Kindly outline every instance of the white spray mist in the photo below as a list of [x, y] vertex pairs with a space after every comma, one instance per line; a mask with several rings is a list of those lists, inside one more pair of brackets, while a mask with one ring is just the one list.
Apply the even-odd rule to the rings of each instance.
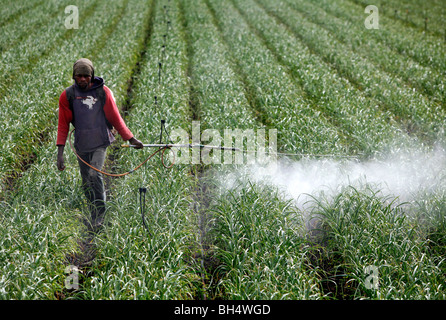
[[299, 207], [303, 208], [310, 196], [316, 197], [323, 192], [325, 197], [329, 199], [339, 193], [342, 188], [348, 186], [358, 187], [368, 185], [383, 195], [398, 198], [398, 203], [414, 201], [421, 194], [441, 192], [446, 191], [446, 152], [444, 148], [437, 147], [433, 150], [428, 152], [424, 150], [400, 150], [381, 159], [370, 160], [363, 162], [355, 160], [338, 160], [330, 158], [312, 159], [302, 159], [298, 161], [280, 160], [276, 163], [265, 166], [255, 165], [248, 165], [243, 168], [238, 168], [237, 174], [229, 174], [223, 180], [226, 188], [231, 189], [237, 181], [248, 181], [276, 186], [288, 196], [294, 199]]

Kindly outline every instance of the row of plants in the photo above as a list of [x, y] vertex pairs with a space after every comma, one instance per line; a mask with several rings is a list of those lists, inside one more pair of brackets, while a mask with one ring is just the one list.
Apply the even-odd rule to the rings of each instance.
[[[67, 292], [64, 286], [69, 274], [66, 270], [70, 263], [66, 257], [80, 253], [79, 243], [85, 236], [83, 221], [89, 214], [82, 190], [76, 157], [69, 150], [68, 144], [65, 153], [67, 168], [62, 172], [58, 172], [55, 163], [55, 145], [57, 126], [57, 113], [48, 117], [46, 125], [47, 135], [43, 141], [34, 146], [35, 158], [26, 171], [21, 172], [20, 178], [16, 179], [14, 186], [4, 197], [1, 202], [1, 225], [0, 234], [2, 234], [0, 259], [1, 275], [1, 297], [7, 299], [43, 299], [66, 298], [74, 294]], [[101, 43], [102, 50], [107, 52], [107, 58], [118, 64], [121, 68], [113, 68], [98, 57], [96, 67], [97, 75], [106, 74], [107, 83], [112, 89], [116, 87], [115, 94], [116, 101], [125, 102], [127, 91], [117, 89], [129, 80], [129, 73], [135, 66], [135, 60], [144, 45], [142, 40], [146, 31], [146, 21], [149, 16], [151, 0], [145, 3], [130, 0], [120, 11], [109, 11], [108, 18], [116, 26], [107, 28], [108, 41], [93, 36], [93, 44]], [[88, 29], [105, 21], [103, 15], [92, 15], [88, 23], [80, 25], [79, 33], [73, 32], [71, 52], [59, 62], [64, 64], [57, 71], [64, 80], [55, 81], [55, 88], [49, 87], [48, 98], [53, 104], [50, 113], [56, 108], [59, 95], [64, 88], [71, 80], [71, 67], [74, 61], [81, 56], [88, 57], [94, 56], [95, 46], [88, 46], [80, 40], [87, 30], [81, 31], [82, 27]], [[57, 65], [59, 55], [54, 54], [52, 64]], [[79, 276], [82, 283], [86, 270], [82, 269]], [[105, 7], [114, 8], [108, 2], [99, 3]], [[128, 30], [130, 24], [137, 30]], [[115, 12], [117, 16], [111, 17], [110, 12]], [[36, 72], [42, 70], [37, 66]], [[36, 78], [41, 73], [35, 73]]]
[[[42, 46], [43, 50], [49, 50], [45, 55], [30, 59], [27, 68], [20, 73], [15, 74], [11, 82], [2, 82], [3, 93], [0, 102], [2, 131], [0, 135], [2, 142], [1, 147], [0, 170], [3, 182], [6, 177], [14, 176], [22, 171], [35, 159], [38, 147], [42, 140], [46, 140], [49, 132], [52, 128], [47, 124], [57, 122], [57, 108], [59, 95], [54, 93], [60, 92], [72, 83], [72, 64], [80, 57], [88, 56], [98, 49], [103, 37], [108, 37], [110, 33], [104, 32], [108, 28], [113, 29], [120, 19], [120, 13], [123, 13], [126, 7], [126, 1], [111, 4], [100, 3], [95, 9], [99, 12], [93, 18], [87, 9], [93, 9], [89, 3], [80, 8], [80, 12], [85, 12], [80, 22], [80, 29], [68, 32], [64, 31], [67, 37], [61, 40], [57, 47], [50, 43], [43, 41]], [[65, 30], [63, 21], [59, 21], [59, 28]], [[15, 48], [25, 56], [27, 51], [21, 52], [20, 48]], [[102, 32], [90, 32], [96, 28]], [[38, 52], [39, 48], [33, 48]], [[8, 63], [9, 66], [15, 63]]]
[[[202, 143], [230, 147], [253, 148], [254, 146], [248, 146], [248, 138], [256, 138], [256, 129], [265, 128], [265, 124], [258, 121], [257, 110], [253, 109], [247, 97], [243, 82], [235, 71], [235, 63], [230, 57], [230, 53], [219, 33], [205, 4], [199, 1], [194, 1], [190, 6], [182, 2], [180, 4], [183, 16], [184, 33], [189, 48], [189, 60], [190, 94], [196, 119], [199, 123], [202, 134]], [[248, 161], [248, 157], [254, 154], [235, 153], [231, 151], [211, 150], [199, 151], [203, 154], [202, 164], [216, 163], [224, 167], [230, 163], [238, 163]], [[228, 138], [228, 133], [235, 134], [237, 131], [246, 135], [246, 130], [252, 130], [252, 137], [246, 137], [243, 142], [238, 138]], [[211, 137], [206, 137], [205, 130], [211, 130]]]
[[322, 1], [317, 4], [301, 2], [295, 6], [315, 23], [328, 30], [341, 41], [345, 43], [351, 47], [353, 51], [368, 59], [385, 71], [395, 75], [403, 80], [411, 86], [422, 92], [429, 99], [445, 104], [445, 92], [444, 75], [435, 68], [422, 65], [410, 57], [394, 50], [374, 36], [374, 32], [365, 28], [362, 24], [356, 23], [350, 16], [347, 26], [345, 20], [347, 17], [340, 18], [341, 12], [345, 14], [344, 9], [338, 5], [334, 5], [332, 2]]
[[[96, 239], [98, 253], [91, 268], [91, 274], [84, 282], [82, 291], [76, 293], [72, 298], [93, 299], [192, 299], [200, 295], [202, 285], [200, 276], [201, 265], [195, 261], [200, 249], [198, 245], [199, 233], [195, 211], [194, 197], [196, 182], [190, 165], [175, 164], [170, 170], [162, 166], [160, 156], [156, 155], [139, 170], [133, 174], [113, 181], [113, 194], [108, 211], [108, 225]], [[181, 32], [182, 25], [176, 4], [164, 1], [152, 1], [148, 30], [150, 37], [147, 41], [145, 51], [139, 63], [139, 69], [134, 78], [126, 121], [137, 138], [148, 143], [158, 143], [160, 136], [160, 121], [164, 119], [168, 134], [178, 127], [189, 131], [191, 114], [188, 102], [189, 95], [187, 73], [188, 66], [186, 45]], [[118, 150], [114, 152], [114, 168], [119, 172], [135, 167], [149, 156], [155, 149], [148, 148], [143, 150]], [[148, 230], [144, 227], [141, 214], [143, 204], [139, 202], [139, 188], [146, 188], [145, 201], [145, 220]], [[163, 142], [168, 142], [168, 136], [164, 131]]]
[[[45, 8], [39, 9], [43, 11], [41, 16], [35, 14], [36, 12], [32, 10], [26, 10], [15, 19], [11, 19], [9, 23], [3, 22], [4, 27], [2, 28], [3, 32], [0, 38], [0, 52], [3, 52], [17, 45], [25, 39], [25, 38], [30, 36], [29, 30], [33, 28], [36, 32], [40, 27], [47, 26], [49, 20], [56, 15], [60, 15], [61, 12], [64, 12], [64, 8], [68, 5], [68, 2], [46, 2], [41, 5]], [[11, 10], [12, 6], [3, 6], [4, 11]], [[4, 17], [8, 15], [4, 12], [1, 16]]]
[[313, 108], [304, 97], [302, 89], [296, 85], [284, 67], [277, 63], [276, 59], [249, 30], [249, 28], [234, 8], [225, 3], [221, 4], [216, 4], [212, 2], [207, 2], [209, 8], [225, 41], [228, 45], [237, 64], [237, 69], [242, 78], [247, 91], [247, 96], [250, 100], [261, 117], [264, 124], [271, 128], [277, 128], [279, 149], [291, 152], [322, 153], [330, 153], [343, 154], [348, 147], [346, 136], [341, 127], [336, 127], [321, 111]]
[[266, 1], [259, 1], [269, 13], [273, 14], [312, 50], [337, 69], [339, 74], [346, 78], [360, 89], [366, 97], [373, 98], [380, 102], [378, 106], [384, 110], [388, 110], [392, 112], [398, 122], [402, 123], [409, 134], [416, 135], [427, 142], [435, 141], [441, 133], [442, 124], [444, 120], [444, 113], [441, 106], [434, 101], [429, 100], [420, 93], [414, 90], [398, 78], [381, 70], [368, 60], [359, 56], [348, 46], [333, 38], [328, 31], [311, 22], [306, 16], [294, 8], [294, 4], [284, 5], [275, 5]]
[[234, 71], [232, 62], [229, 58], [228, 49], [220, 38], [217, 27], [213, 24], [211, 16], [204, 3], [200, 1], [193, 1], [188, 5], [182, 1], [181, 6], [184, 11], [185, 36], [189, 41], [191, 55], [188, 62], [192, 65], [190, 74], [192, 89], [197, 99], [196, 103], [197, 113], [203, 129], [209, 128], [219, 130], [222, 135], [225, 128], [238, 128], [243, 129], [254, 128], [258, 125], [255, 119], [255, 110], [250, 110], [249, 103], [245, 95], [243, 84]]
[[[330, 297], [338, 299], [391, 299], [414, 300], [445, 299], [446, 295], [445, 288], [444, 241], [439, 239], [438, 234], [445, 235], [445, 219], [437, 214], [444, 209], [442, 204], [444, 193], [429, 195], [427, 201], [432, 207], [427, 211], [416, 203], [408, 205], [400, 202], [398, 198], [387, 196], [374, 186], [365, 186], [357, 188], [351, 186], [344, 188], [332, 199], [321, 198], [314, 201], [311, 214], [318, 222], [320, 248], [314, 251], [314, 264], [318, 266], [326, 282], [324, 291], [330, 291]], [[428, 224], [421, 223], [420, 218], [430, 220]], [[415, 216], [409, 215], [411, 211]]]
[[305, 222], [302, 214], [292, 200], [287, 199], [278, 191], [277, 187], [259, 184], [243, 183], [224, 192], [210, 208], [216, 221], [212, 233], [215, 240], [216, 254], [219, 264], [216, 270], [216, 277], [220, 281], [216, 284], [215, 293], [216, 297], [232, 299], [267, 300], [290, 299], [322, 299], [325, 295], [321, 289], [320, 278], [316, 268], [310, 266], [311, 246], [305, 236]]
[[[228, 180], [228, 175], [243, 169], [237, 166], [223, 166], [213, 165], [204, 175], [203, 180], [208, 186], [209, 198], [214, 199], [208, 204], [207, 212], [212, 222], [209, 234], [212, 240], [214, 264], [213, 269], [213, 294], [214, 298], [243, 299], [317, 299], [322, 297], [316, 272], [308, 266], [308, 249], [302, 228], [304, 224], [300, 213], [291, 201], [285, 200], [276, 189], [265, 186], [241, 184], [228, 190], [221, 186]], [[187, 13], [188, 26], [198, 25], [197, 30], [205, 30], [213, 36], [213, 46], [205, 36], [195, 43], [198, 48], [201, 43], [212, 53], [215, 46], [228, 52], [215, 62], [225, 66], [223, 57], [230, 57], [229, 65], [240, 73], [239, 77], [244, 86], [252, 86], [257, 90], [265, 90], [272, 95], [277, 87], [268, 88], [277, 84], [290, 89], [292, 85], [291, 79], [281, 80], [271, 72], [266, 79], [267, 71], [276, 70], [277, 65], [272, 56], [268, 56], [266, 51], [260, 51], [261, 45], [246, 29], [247, 25], [241, 26], [242, 19], [220, 2], [208, 2], [206, 7], [201, 0], [194, 3], [194, 15]], [[266, 112], [268, 104], [255, 101], [256, 111], [265, 111], [259, 119], [264, 119], [266, 125], [275, 124], [280, 119], [275, 112], [289, 113], [290, 121], [299, 121], [293, 115], [289, 100], [272, 99], [275, 103], [287, 101], [289, 110], [283, 110], [281, 105], [277, 105], [277, 110]], [[201, 114], [206, 121], [209, 109], [216, 124], [227, 125], [227, 121], [222, 118], [224, 110], [219, 112], [220, 105], [211, 98], [199, 93]], [[250, 123], [244, 118], [229, 124], [242, 127], [255, 125], [253, 117]], [[199, 48], [193, 51], [199, 61], [206, 62], [210, 59]], [[261, 61], [266, 59], [265, 66], [259, 67], [261, 63], [247, 67], [255, 61]], [[204, 85], [199, 82], [193, 87], [200, 93]], [[290, 137], [279, 137], [280, 142], [289, 141]], [[264, 95], [254, 91], [258, 99], [264, 99]], [[252, 43], [252, 48], [247, 48], [241, 43]], [[262, 79], [267, 85], [257, 83], [257, 79]], [[242, 107], [249, 108], [251, 104], [245, 103]], [[244, 88], [245, 96], [251, 91]], [[197, 66], [197, 70], [202, 70], [204, 66]], [[232, 121], [231, 111], [227, 117]], [[208, 87], [210, 80], [203, 83]], [[235, 30], [240, 34], [230, 34]], [[232, 42], [227, 39], [239, 39]], [[225, 21], [230, 17], [235, 20]], [[210, 70], [205, 74], [212, 75]], [[280, 128], [286, 127], [281, 123]], [[254, 69], [261, 70], [254, 73]], [[221, 97], [217, 102], [225, 99]]]
[[[35, 28], [36, 33], [28, 33], [26, 27], [22, 29], [22, 25], [15, 26], [13, 22], [9, 23], [6, 28], [10, 28], [13, 35], [19, 39], [23, 38], [13, 46], [2, 52], [2, 59], [5, 63], [1, 67], [2, 77], [0, 81], [2, 84], [1, 93], [7, 92], [8, 85], [13, 85], [17, 77], [24, 73], [26, 73], [36, 67], [35, 63], [39, 60], [49, 56], [59, 50], [59, 47], [66, 45], [66, 41], [74, 31], [65, 27], [65, 20], [68, 15], [64, 14], [64, 6], [58, 6], [55, 8], [38, 6], [26, 14], [25, 21], [32, 21], [31, 15], [42, 19], [48, 18], [44, 24]], [[90, 3], [87, 2], [79, 4], [79, 22], [81, 23], [96, 9], [97, 1]], [[44, 13], [47, 9], [51, 15], [47, 18]], [[60, 2], [63, 4], [68, 5], [68, 2]], [[22, 31], [27, 33], [22, 36]], [[78, 30], [85, 30], [82, 27]], [[28, 24], [22, 23], [26, 26]], [[7, 35], [6, 32], [3, 37]]]
[[245, 1], [236, 4], [246, 20], [285, 67], [289, 68], [289, 72], [302, 88], [313, 106], [317, 107], [345, 131], [351, 145], [357, 144], [360, 153], [372, 154], [378, 151], [387, 149], [388, 145], [396, 141], [400, 143], [407, 143], [408, 137], [399, 127], [392, 114], [388, 111], [383, 111], [376, 107], [377, 102], [367, 97], [347, 80], [337, 75], [337, 70], [318, 56], [314, 54], [285, 27], [266, 14], [254, 1]]
[[[446, 71], [444, 41], [437, 37], [433, 37], [420, 30], [409, 29], [404, 22], [394, 19], [390, 16], [384, 15], [380, 15], [380, 26], [378, 32], [370, 32], [367, 36], [378, 39], [394, 50], [404, 55], [409, 56], [422, 65], [432, 67], [442, 72]], [[337, 0], [338, 8], [336, 15], [350, 21], [354, 21], [359, 25], [363, 25], [365, 20], [366, 14], [362, 14], [367, 5], [365, 1], [352, 3], [352, 1], [346, 0]], [[402, 33], [402, 30], [407, 30], [407, 32]], [[437, 23], [436, 26], [442, 26]]]
[[[441, 194], [430, 195], [426, 200], [434, 209], [427, 211], [421, 210], [416, 203], [401, 209], [389, 199], [381, 196], [369, 186], [359, 189], [347, 188], [339, 193], [335, 199], [316, 200], [306, 208], [309, 212], [301, 212], [292, 202], [284, 206], [288, 209], [276, 210], [287, 197], [277, 193], [277, 189], [267, 190], [260, 185], [243, 184], [220, 196], [212, 208], [215, 216], [215, 239], [220, 261], [217, 294], [237, 298], [322, 298], [417, 299], [444, 299], [444, 291], [441, 284], [444, 280], [444, 267], [440, 254], [444, 245], [438, 239], [438, 234], [444, 232], [444, 219], [437, 219], [438, 205]], [[259, 11], [255, 12], [255, 3], [238, 2], [237, 6], [243, 12], [252, 29], [258, 23], [255, 33], [263, 35], [265, 44], [272, 50], [276, 50], [290, 64], [298, 59], [291, 52], [300, 52], [297, 45], [286, 51], [280, 41], [285, 40], [284, 33], [272, 33], [277, 30], [273, 23]], [[309, 215], [321, 223], [311, 232], [321, 237], [306, 243], [303, 217]], [[230, 6], [223, 2], [216, 4], [211, 3], [218, 21], [219, 14], [241, 20]], [[409, 212], [416, 212], [417, 218], [431, 219], [436, 238], [435, 242], [425, 234], [425, 227], [409, 216]], [[364, 269], [369, 266], [376, 267], [379, 272], [379, 287], [369, 287], [366, 280], [369, 274]], [[379, 132], [370, 133], [358, 129], [360, 139], [373, 139]], [[233, 28], [241, 32], [245, 30], [233, 21], [229, 21], [227, 29]], [[325, 69], [315, 69], [329, 79], [329, 69], [326, 64]], [[286, 258], [289, 254], [300, 259], [291, 263]], [[388, 130], [398, 132], [398, 124], [393, 122], [394, 127], [388, 126]], [[312, 65], [301, 55], [302, 65]], [[362, 108], [369, 113], [370, 104]], [[409, 269], [412, 264], [417, 266], [413, 272]], [[312, 91], [315, 98], [321, 94], [316, 91]], [[355, 96], [344, 102], [355, 101]], [[298, 247], [301, 251], [288, 249]], [[303, 281], [303, 274], [309, 276]], [[254, 43], [254, 36], [249, 43]]]
[[36, 1], [18, 2], [10, 3], [7, 1], [1, 1], [2, 7], [1, 5], [0, 14], [0, 25], [5, 25], [15, 17], [21, 15], [25, 13], [34, 7], [42, 3], [44, 1], [38, 0], [34, 0]]
[[[430, 1], [420, 1], [422, 0], [410, 1], [393, 0], [391, 1], [377, 1], [374, 3], [379, 9], [382, 14], [389, 18], [393, 19], [402, 23], [411, 30], [415, 30], [419, 32], [425, 32], [438, 38], [438, 40], [443, 41], [445, 36], [445, 31], [443, 23], [445, 12], [444, 2], [434, 0]], [[363, 0], [354, 0], [353, 2], [361, 5], [365, 8], [369, 3]]]
[[[272, 190], [256, 187], [220, 193], [221, 178], [239, 166], [224, 163], [208, 166], [200, 176], [200, 182], [206, 189], [205, 201], [199, 213], [205, 221], [201, 222], [203, 230], [206, 266], [208, 276], [205, 294], [207, 297], [229, 299], [303, 299], [320, 297], [313, 271], [305, 268], [305, 251], [301, 250], [302, 240], [295, 229], [302, 225], [296, 222], [298, 214], [288, 202], [283, 200]], [[195, 97], [199, 105], [199, 119], [203, 124], [203, 128], [212, 128], [222, 133], [224, 129], [255, 129], [263, 125], [257, 122], [244, 93], [243, 83], [234, 72], [236, 63], [230, 60], [229, 49], [219, 34], [218, 28], [214, 25], [211, 13], [203, 1], [194, 1], [189, 7], [183, 2], [181, 6], [184, 10], [185, 32], [188, 36], [192, 54], [191, 60], [192, 66], [191, 76]]]

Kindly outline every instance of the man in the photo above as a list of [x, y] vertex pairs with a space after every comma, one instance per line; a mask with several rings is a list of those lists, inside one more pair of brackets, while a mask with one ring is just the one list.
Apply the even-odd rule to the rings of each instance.
[[[104, 164], [106, 153], [106, 149], [115, 139], [110, 129], [114, 127], [124, 140], [128, 141], [139, 149], [143, 147], [142, 143], [134, 137], [123, 121], [115, 102], [112, 91], [106, 86], [102, 78], [94, 76], [94, 67], [90, 60], [83, 58], [75, 62], [73, 66], [73, 78], [76, 82], [61, 94], [59, 100], [59, 112], [57, 142], [58, 149], [57, 160], [57, 167], [61, 172], [65, 169], [63, 153], [71, 122], [75, 128], [75, 144], [76, 151], [81, 158], [95, 168], [101, 170]], [[104, 219], [106, 197], [102, 174], [92, 169], [78, 159], [83, 186], [91, 211], [91, 225], [94, 231], [100, 228]]]

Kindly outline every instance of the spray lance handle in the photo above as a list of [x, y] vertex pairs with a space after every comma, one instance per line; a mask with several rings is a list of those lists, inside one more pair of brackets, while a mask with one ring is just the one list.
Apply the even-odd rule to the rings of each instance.
[[[163, 129], [166, 133], [167, 135], [167, 131], [165, 127], [165, 123], [166, 123], [165, 119], [161, 119], [161, 120], [160, 139], [159, 144], [143, 144], [143, 147], [169, 147], [169, 144], [162, 144]], [[122, 144], [121, 147], [126, 148], [132, 147], [135, 148], [138, 146], [131, 144]], [[157, 100], [157, 96], [155, 96], [155, 104]]]

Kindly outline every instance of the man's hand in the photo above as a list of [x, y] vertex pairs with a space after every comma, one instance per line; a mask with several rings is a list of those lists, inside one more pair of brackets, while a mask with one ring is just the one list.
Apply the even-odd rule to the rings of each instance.
[[129, 141], [130, 144], [135, 146], [136, 149], [142, 149], [143, 147], [143, 143], [135, 138], [133, 136]]
[[64, 146], [58, 146], [57, 162], [57, 166], [58, 170], [63, 171], [65, 169], [63, 153], [64, 151]]

